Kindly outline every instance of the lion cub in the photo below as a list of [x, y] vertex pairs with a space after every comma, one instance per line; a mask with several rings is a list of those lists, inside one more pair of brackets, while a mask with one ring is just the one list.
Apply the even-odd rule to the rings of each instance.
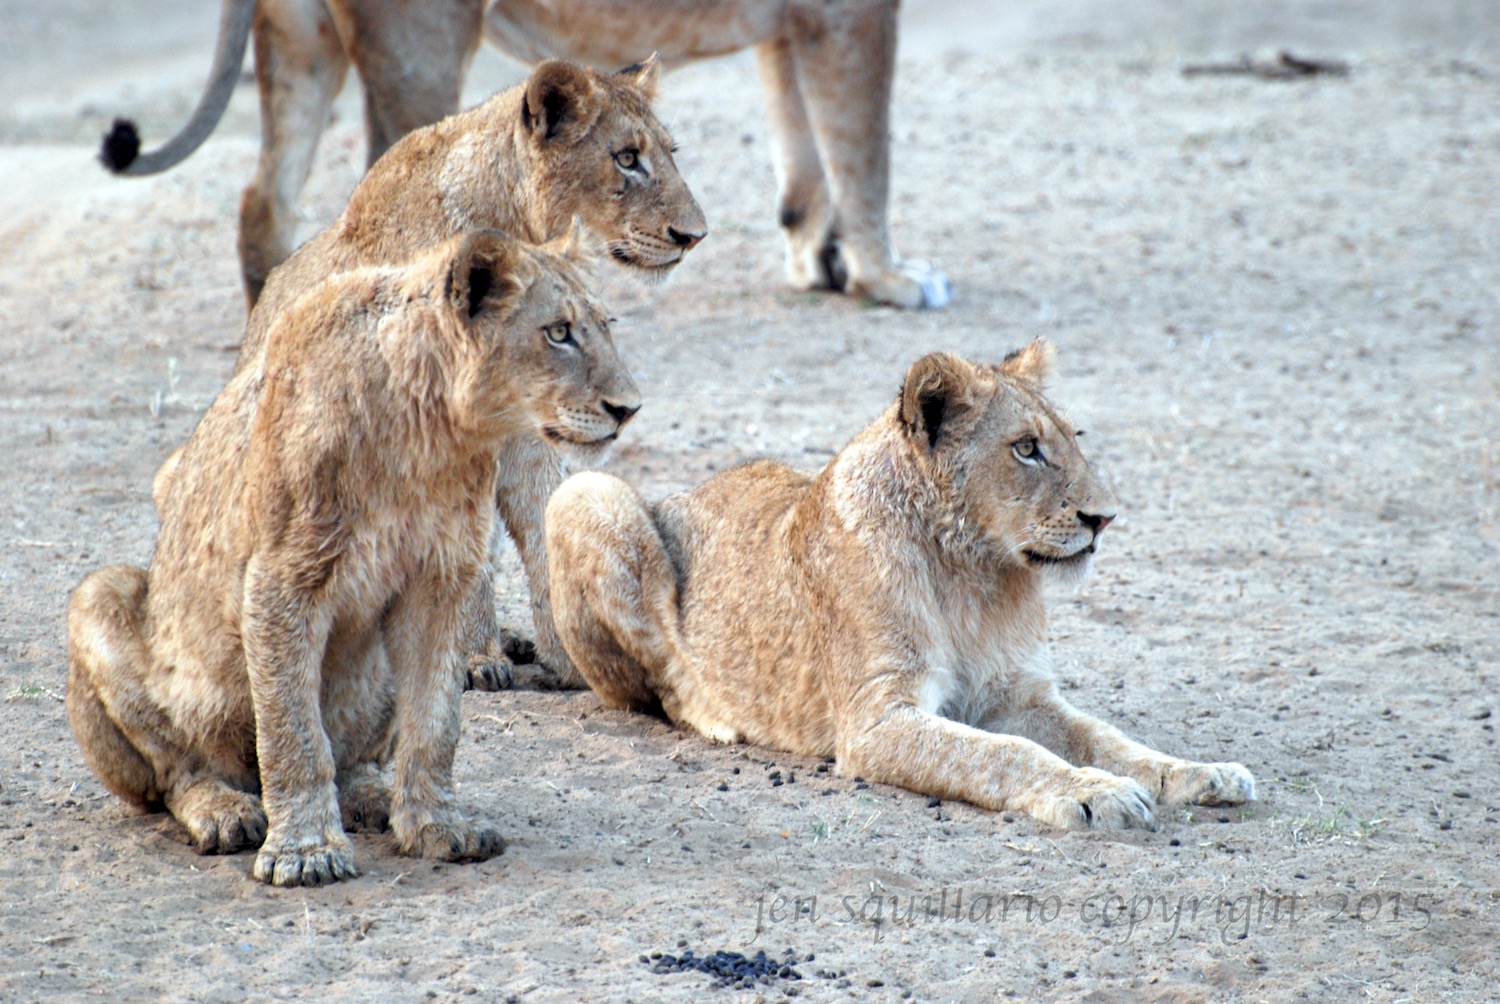
[[554, 614], [566, 650], [606, 706], [654, 710], [719, 742], [749, 741], [808, 755], [836, 755], [840, 772], [990, 808], [1023, 811], [1050, 825], [1071, 828], [1153, 827], [1156, 803], [1237, 804], [1255, 797], [1254, 780], [1239, 764], [1200, 764], [1159, 754], [1067, 704], [1048, 674], [1043, 583], [1048, 576], [1075, 579], [1086, 573], [1100, 533], [1116, 515], [1116, 502], [1079, 452], [1072, 427], [1041, 395], [1054, 352], [1039, 339], [996, 366], [976, 366], [949, 354], [928, 355], [910, 367], [898, 400], [815, 477], [764, 460], [737, 468], [651, 507], [617, 478], [595, 473], [575, 475], [552, 497], [546, 516]]
[[[610, 441], [638, 406], [637, 390], [615, 354], [603, 310], [582, 284], [575, 246], [535, 248], [487, 231], [450, 240], [396, 268], [360, 269], [330, 276], [291, 306], [270, 330], [261, 360], [238, 371], [203, 417], [157, 494], [161, 527], [150, 570], [118, 565], [92, 573], [73, 593], [68, 609], [70, 721], [87, 760], [109, 790], [134, 805], [168, 808], [204, 853], [261, 845], [253, 876], [276, 885], [314, 885], [358, 874], [345, 826], [391, 827], [401, 854], [455, 860], [484, 860], [504, 847], [496, 830], [468, 820], [457, 804], [450, 775], [459, 729], [461, 609], [485, 562], [499, 457], [507, 443], [547, 439], [589, 446]], [[394, 760], [394, 789], [386, 789], [380, 767]]]

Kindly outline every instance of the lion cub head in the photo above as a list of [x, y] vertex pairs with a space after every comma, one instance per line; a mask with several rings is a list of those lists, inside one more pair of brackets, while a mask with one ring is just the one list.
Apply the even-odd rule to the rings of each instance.
[[491, 440], [533, 434], [572, 453], [597, 454], [609, 445], [640, 406], [639, 391], [616, 353], [605, 311], [586, 286], [579, 268], [588, 260], [576, 229], [567, 237], [540, 247], [519, 243], [494, 230], [464, 235], [440, 245], [406, 271], [408, 288], [399, 292], [411, 302], [425, 301], [438, 315], [435, 324], [420, 323], [407, 313], [396, 311], [380, 338], [389, 355], [406, 360], [392, 366], [421, 384], [435, 378], [425, 360], [438, 360], [437, 369], [446, 371], [448, 409], [455, 424]]
[[1049, 342], [1039, 338], [996, 365], [976, 365], [948, 353], [929, 354], [912, 365], [905, 378], [897, 411], [902, 431], [928, 484], [922, 494], [931, 505], [938, 541], [972, 559], [1079, 579], [1088, 571], [1099, 533], [1116, 517], [1116, 500], [1078, 449], [1075, 429], [1042, 395], [1043, 384], [1051, 375], [1054, 351]]
[[706, 235], [707, 225], [703, 213], [675, 166], [673, 141], [650, 107], [660, 74], [655, 56], [645, 63], [608, 75], [565, 61], [551, 60], [538, 65], [525, 84], [519, 111], [524, 147], [532, 161], [531, 180], [536, 197], [565, 222], [573, 214], [580, 214], [588, 228], [605, 239], [610, 256], [621, 264], [662, 274], [673, 267]]

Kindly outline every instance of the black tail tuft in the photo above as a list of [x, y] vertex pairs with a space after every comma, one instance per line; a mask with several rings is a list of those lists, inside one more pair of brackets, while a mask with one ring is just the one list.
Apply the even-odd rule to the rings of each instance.
[[99, 157], [102, 163], [112, 172], [120, 173], [126, 170], [136, 159], [140, 151], [140, 138], [133, 121], [116, 118], [109, 132], [104, 137]]

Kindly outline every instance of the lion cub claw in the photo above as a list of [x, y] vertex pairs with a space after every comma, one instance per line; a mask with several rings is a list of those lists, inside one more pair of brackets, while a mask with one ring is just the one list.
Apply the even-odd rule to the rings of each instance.
[[1237, 763], [1204, 763], [1182, 762], [1163, 775], [1160, 799], [1164, 804], [1195, 804], [1209, 806], [1236, 805], [1257, 799], [1254, 777], [1247, 768]]
[[272, 832], [256, 857], [252, 872], [254, 879], [280, 887], [299, 886], [318, 886], [356, 877], [361, 873], [356, 865], [352, 843], [340, 832], [334, 831], [309, 839], [285, 839]]
[[196, 786], [174, 804], [173, 810], [192, 838], [194, 848], [200, 854], [230, 854], [262, 844], [267, 830], [267, 819], [260, 798], [253, 794], [231, 788], [219, 782]]
[[1139, 782], [1095, 768], [1084, 767], [1072, 770], [1061, 792], [1038, 799], [1038, 804], [1024, 808], [1032, 815], [1051, 826], [1067, 829], [1119, 830], [1131, 828], [1157, 829], [1152, 796]]
[[507, 845], [498, 830], [486, 824], [471, 822], [456, 811], [435, 813], [436, 818], [421, 819], [426, 813], [410, 811], [398, 813], [392, 824], [397, 836], [397, 852], [407, 856], [437, 860], [470, 862], [486, 860], [502, 853]]

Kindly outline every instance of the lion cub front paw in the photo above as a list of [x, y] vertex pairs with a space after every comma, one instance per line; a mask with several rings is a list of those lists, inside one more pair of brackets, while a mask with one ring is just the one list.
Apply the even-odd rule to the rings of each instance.
[[1153, 800], [1149, 792], [1137, 781], [1093, 768], [1076, 768], [1068, 774], [1062, 789], [1043, 793], [1030, 803], [1018, 806], [1041, 821], [1057, 828], [1073, 829], [1119, 830], [1134, 827], [1156, 830]]
[[397, 836], [397, 852], [407, 856], [449, 861], [482, 861], [502, 853], [506, 845], [497, 828], [485, 824], [472, 822], [455, 810], [428, 812], [406, 809], [393, 813], [392, 828]]
[[257, 856], [251, 873], [256, 880], [279, 886], [318, 886], [359, 876], [351, 841], [341, 832], [304, 836], [280, 835], [274, 827]]
[[510, 689], [513, 685], [512, 662], [501, 653], [489, 651], [484, 651], [469, 656], [466, 668], [464, 690], [497, 691]]
[[1160, 801], [1166, 804], [1237, 805], [1257, 799], [1254, 777], [1247, 768], [1237, 763], [1223, 763], [1207, 764], [1182, 761], [1163, 773]]

